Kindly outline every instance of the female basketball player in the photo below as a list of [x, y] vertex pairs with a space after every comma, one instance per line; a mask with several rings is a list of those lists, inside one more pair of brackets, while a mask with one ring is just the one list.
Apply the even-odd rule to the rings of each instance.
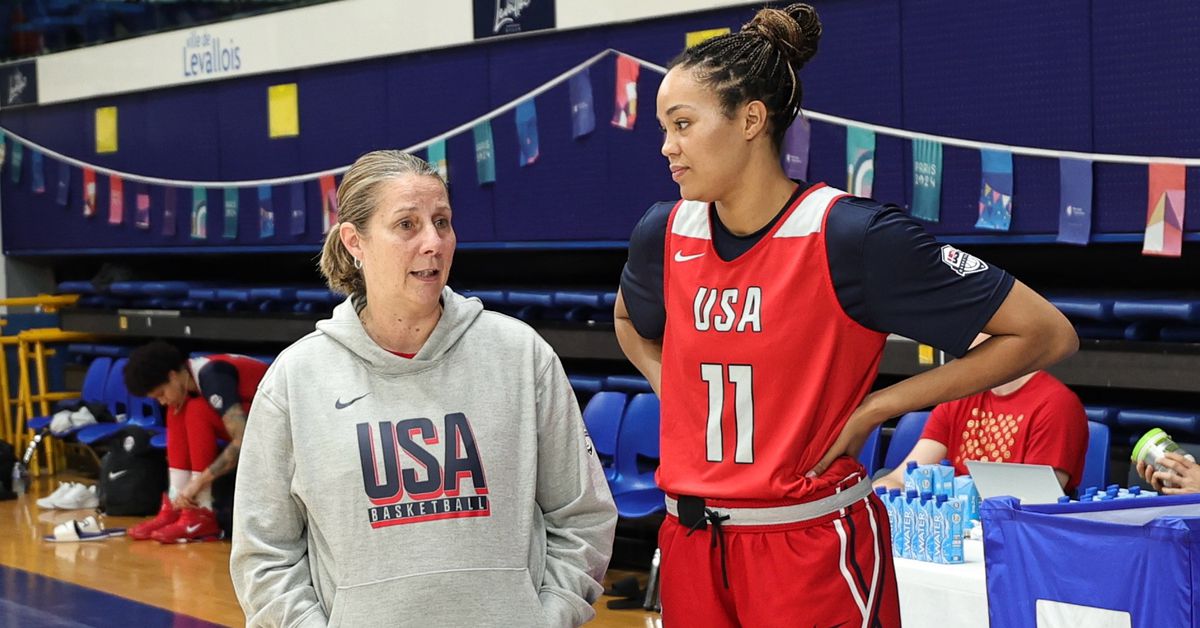
[[[664, 132], [662, 151], [683, 201], [654, 205], [634, 230], [615, 310], [618, 340], [627, 355], [662, 398], [660, 486], [668, 493], [668, 516], [660, 532], [664, 621], [671, 626], [899, 626], [899, 612], [886, 517], [854, 455], [872, 429], [890, 417], [984, 390], [1060, 360], [1078, 348], [1073, 328], [1051, 305], [1005, 272], [966, 253], [938, 243], [893, 206], [850, 196], [829, 186], [789, 180], [780, 166], [780, 144], [802, 101], [801, 68], [816, 52], [822, 26], [811, 6], [796, 3], [785, 10], [763, 9], [739, 32], [711, 39], [684, 52], [672, 64], [657, 94], [657, 115]], [[882, 390], [871, 391], [888, 332], [928, 343], [962, 358]], [[967, 354], [968, 343], [982, 330], [994, 337]]]

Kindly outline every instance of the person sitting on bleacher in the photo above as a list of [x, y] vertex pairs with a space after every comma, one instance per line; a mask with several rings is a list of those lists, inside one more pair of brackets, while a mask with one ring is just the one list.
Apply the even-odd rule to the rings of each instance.
[[[928, 418], [920, 439], [898, 467], [876, 481], [873, 485], [891, 488], [904, 488], [904, 470], [910, 460], [921, 464], [936, 464], [944, 459], [950, 459], [957, 475], [969, 474], [965, 464], [969, 460], [1050, 465], [1066, 491], [1071, 492], [1080, 483], [1088, 440], [1087, 418], [1081, 400], [1065, 385], [1047, 372], [1037, 371], [981, 393], [936, 406]], [[971, 346], [977, 345], [988, 337], [981, 333]]]
[[[163, 496], [161, 509], [156, 518], [128, 529], [128, 535], [136, 540], [153, 539], [163, 543], [177, 543], [216, 537], [222, 532], [213, 510], [212, 484], [217, 478], [234, 470], [237, 465], [245, 423], [254, 394], [267, 369], [266, 364], [245, 356], [226, 354], [211, 355], [188, 360], [177, 348], [163, 341], [156, 341], [134, 350], [125, 369], [126, 386], [133, 395], [153, 398], [166, 408], [167, 452], [169, 471], [169, 494]], [[227, 443], [222, 451], [220, 442]]]

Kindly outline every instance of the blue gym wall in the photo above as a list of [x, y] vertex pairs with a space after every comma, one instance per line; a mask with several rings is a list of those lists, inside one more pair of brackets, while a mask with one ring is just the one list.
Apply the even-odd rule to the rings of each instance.
[[[1044, 3], [1008, 1], [847, 0], [816, 3], [826, 27], [819, 54], [803, 72], [806, 108], [875, 123], [976, 140], [1078, 151], [1193, 156], [1200, 145], [1200, 127], [1192, 118], [1200, 93], [1200, 48], [1190, 44], [1200, 20], [1200, 6], [1159, 0], [1132, 5], [1078, 0]], [[663, 65], [680, 50], [685, 32], [722, 26], [736, 27], [750, 17], [753, 9], [739, 8], [638, 23], [498, 41], [468, 47], [42, 107], [0, 111], [0, 125], [60, 152], [99, 165], [157, 177], [200, 180], [256, 179], [316, 171], [348, 164], [366, 150], [412, 145], [507, 102], [609, 46]], [[649, 203], [676, 195], [661, 156], [653, 106], [659, 75], [641, 71], [637, 129], [630, 133], [610, 127], [615, 66], [610, 58], [591, 68], [598, 130], [584, 140], [572, 140], [566, 83], [536, 98], [542, 158], [532, 167], [520, 168], [512, 113], [492, 121], [497, 158], [496, 184], [480, 187], [475, 182], [473, 141], [469, 132], [447, 142], [456, 230], [462, 243], [623, 241]], [[281, 250], [315, 246], [321, 238], [317, 182], [307, 184], [308, 230], [303, 236], [289, 236], [286, 187], [275, 187], [276, 237], [259, 240], [254, 189], [242, 190], [239, 238], [221, 239], [221, 189], [210, 189], [208, 240], [189, 238], [190, 191], [179, 190], [176, 236], [161, 236], [163, 188], [152, 188], [152, 229], [144, 232], [132, 226], [134, 184], [125, 184], [125, 225], [107, 225], [108, 179], [97, 177], [98, 215], [86, 220], [81, 214], [81, 172], [73, 169], [69, 207], [55, 204], [56, 162], [46, 160], [46, 194], [29, 192], [28, 152], [21, 183], [13, 186], [6, 167], [1, 184], [4, 248], [10, 255], [97, 249], [122, 251]], [[1146, 187], [1145, 166], [1096, 165], [1094, 232], [1137, 235], [1145, 226]], [[1053, 234], [1057, 228], [1058, 165], [1055, 160], [1016, 157], [1013, 234]], [[974, 230], [980, 171], [978, 152], [946, 147], [944, 157], [942, 223], [929, 226], [934, 233], [1012, 238]], [[877, 139], [875, 197], [904, 205], [911, 194], [909, 143], [881, 136]], [[814, 123], [811, 178], [845, 186], [845, 129]], [[300, 136], [268, 139], [266, 86], [288, 82], [299, 83]], [[94, 109], [101, 106], [119, 107], [120, 151], [111, 155], [94, 154]], [[1187, 205], [1187, 225], [1200, 228], [1196, 193]]]

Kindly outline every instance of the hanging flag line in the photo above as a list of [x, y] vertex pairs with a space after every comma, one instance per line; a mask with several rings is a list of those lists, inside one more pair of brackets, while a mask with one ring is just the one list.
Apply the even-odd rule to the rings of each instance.
[[[36, 143], [7, 129], [0, 127], [3, 132], [14, 140], [55, 159], [83, 169], [90, 169], [100, 175], [115, 176], [125, 180], [157, 185], [177, 187], [248, 188], [252, 187], [282, 185], [319, 179], [324, 176], [339, 175], [348, 171], [350, 165], [305, 174], [265, 179], [228, 181], [203, 181], [170, 179], [133, 174], [84, 162], [67, 156]], [[460, 125], [429, 139], [402, 149], [406, 153], [424, 149], [433, 144], [468, 131], [479, 123], [492, 119], [515, 108], [524, 101], [537, 96], [570, 79], [575, 74], [589, 67], [613, 53], [624, 54], [610, 48], [593, 56], [529, 92], [473, 120]], [[637, 60], [643, 65], [664, 73], [667, 69], [645, 61]]]
[[[938, 142], [944, 145], [971, 149], [1007, 151], [1015, 155], [1060, 159], [1079, 159], [1103, 163], [1140, 164], [1162, 163], [1195, 167], [1200, 166], [1200, 158], [1185, 158], [1077, 152], [984, 142], [917, 132], [874, 124], [805, 109], [803, 114], [809, 119], [839, 126], [861, 128], [882, 135], [912, 140], [924, 140]], [[219, 181], [200, 181], [154, 177], [125, 172], [88, 163], [57, 152], [4, 128], [0, 128], [7, 136], [20, 143], [59, 161], [106, 176], [115, 176], [128, 181], [175, 187], [243, 188], [286, 184], [316, 180], [324, 176], [344, 174], [351, 165], [298, 175], [254, 180]], [[602, 51], [528, 92], [491, 111], [429, 139], [402, 149], [406, 152], [414, 152], [463, 133], [478, 124], [495, 118], [514, 109], [521, 103], [542, 94], [568, 80], [577, 73], [588, 68], [611, 54], [624, 56], [659, 74], [666, 74], [667, 68], [611, 48]]]

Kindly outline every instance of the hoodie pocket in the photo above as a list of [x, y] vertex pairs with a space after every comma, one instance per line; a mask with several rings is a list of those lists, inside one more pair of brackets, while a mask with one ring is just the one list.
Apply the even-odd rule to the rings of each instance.
[[329, 627], [358, 628], [394, 627], [447, 628], [501, 626], [537, 627], [543, 625], [542, 608], [527, 568], [510, 569], [470, 569], [420, 574], [353, 586], [339, 587], [334, 598], [329, 621]]

